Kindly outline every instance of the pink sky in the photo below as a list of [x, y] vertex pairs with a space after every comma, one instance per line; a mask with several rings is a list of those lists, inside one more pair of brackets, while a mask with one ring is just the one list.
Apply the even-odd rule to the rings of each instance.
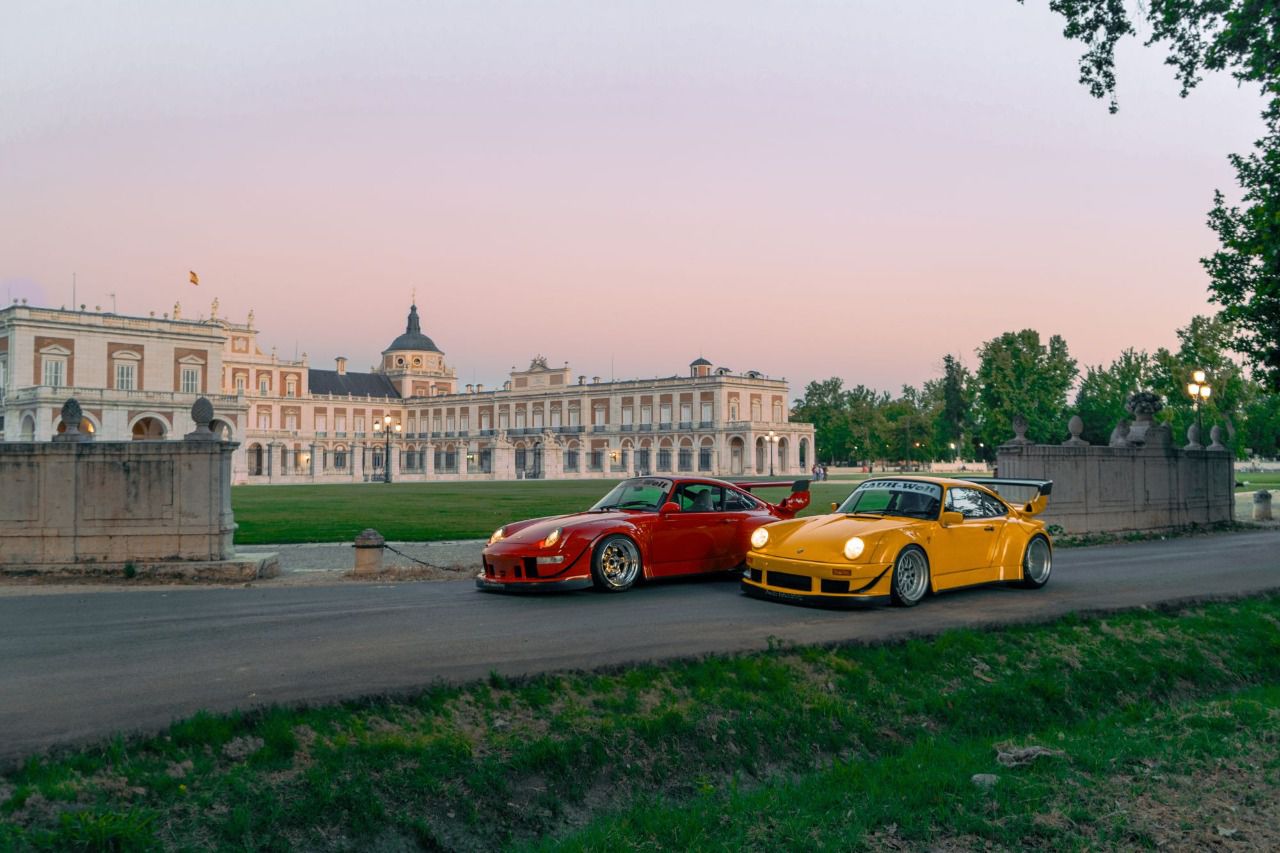
[[1216, 245], [1204, 222], [1215, 188], [1234, 188], [1226, 153], [1246, 150], [1260, 130], [1257, 94], [1215, 77], [1184, 102], [1158, 53], [1131, 45], [1120, 55], [1121, 113], [1113, 117], [1076, 82], [1076, 53], [1043, 3], [874, 0], [866, 3], [482, 3], [131, 3], [23, 4], [6, 12], [0, 43], [0, 299], [70, 306], [72, 272], [78, 275], [80, 302], [137, 314], [168, 311], [181, 298], [186, 317], [208, 312], [212, 297], [236, 320], [254, 308], [264, 345], [309, 352], [316, 367], [344, 354], [363, 369], [400, 330], [415, 287], [425, 327], [466, 382], [496, 383], [536, 353], [592, 376], [682, 374], [693, 357], [791, 379], [796, 397], [808, 380], [830, 376], [891, 390], [935, 376], [944, 352], [959, 353], [972, 368], [981, 341], [1023, 326], [1063, 335], [1081, 364], [1107, 362], [1123, 348], [1173, 345], [1175, 328], [1210, 309], [1199, 259]]

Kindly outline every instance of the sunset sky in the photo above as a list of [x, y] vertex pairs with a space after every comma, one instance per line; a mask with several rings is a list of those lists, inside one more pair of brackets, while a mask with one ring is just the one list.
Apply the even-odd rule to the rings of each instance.
[[233, 320], [254, 309], [263, 344], [327, 368], [342, 354], [363, 370], [400, 331], [415, 287], [424, 325], [464, 382], [495, 384], [538, 353], [590, 377], [673, 375], [701, 353], [718, 365], [788, 377], [796, 397], [808, 380], [833, 376], [890, 390], [934, 376], [948, 351], [976, 366], [975, 347], [1003, 331], [1030, 327], [1064, 336], [1082, 365], [1108, 361], [1123, 348], [1173, 345], [1175, 328], [1210, 310], [1200, 258], [1216, 245], [1204, 222], [1216, 187], [1235, 193], [1226, 154], [1245, 151], [1261, 130], [1258, 94], [1215, 76], [1183, 101], [1160, 53], [1130, 43], [1120, 56], [1121, 112], [1113, 117], [1076, 82], [1078, 50], [1042, 0], [869, 0], [837, 2], [219, 2], [9, 3], [0, 30], [0, 299], [70, 307], [73, 272], [81, 302], [127, 313], [207, 314], [213, 297]]

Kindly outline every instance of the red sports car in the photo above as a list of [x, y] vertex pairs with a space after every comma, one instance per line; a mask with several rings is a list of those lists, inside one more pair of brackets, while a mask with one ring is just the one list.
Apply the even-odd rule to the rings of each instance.
[[[483, 552], [483, 571], [475, 580], [481, 590], [522, 592], [584, 589], [593, 586], [605, 591], [622, 593], [642, 578], [655, 578], [731, 570], [743, 564], [753, 530], [767, 523], [791, 518], [809, 503], [808, 481], [740, 483], [693, 477], [639, 477], [623, 481], [586, 512], [516, 522], [495, 530]], [[790, 494], [777, 504], [769, 504], [751, 494], [754, 489], [790, 486]]]

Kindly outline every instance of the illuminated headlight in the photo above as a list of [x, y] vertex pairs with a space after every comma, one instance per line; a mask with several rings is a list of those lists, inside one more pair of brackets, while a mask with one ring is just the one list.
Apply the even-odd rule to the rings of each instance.
[[849, 539], [845, 544], [843, 550], [844, 555], [848, 560], [853, 560], [859, 557], [863, 552], [865, 548], [865, 542], [860, 538], [855, 536]]
[[491, 545], [503, 539], [504, 537], [504, 528], [500, 527], [491, 535], [487, 543]]
[[764, 547], [767, 543], [769, 539], [769, 532], [763, 527], [759, 527], [751, 534], [750, 541], [752, 547], [759, 549]]
[[539, 547], [544, 548], [549, 548], [555, 546], [560, 540], [562, 532], [562, 528], [556, 528], [542, 540], [539, 543]]

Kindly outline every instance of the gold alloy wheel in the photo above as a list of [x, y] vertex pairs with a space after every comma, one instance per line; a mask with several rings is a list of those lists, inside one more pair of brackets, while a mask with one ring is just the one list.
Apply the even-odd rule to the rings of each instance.
[[640, 573], [641, 561], [638, 548], [632, 540], [624, 536], [616, 535], [608, 538], [601, 543], [595, 557], [595, 567], [597, 577], [603, 587], [612, 591], [622, 591], [631, 587], [636, 581]]

